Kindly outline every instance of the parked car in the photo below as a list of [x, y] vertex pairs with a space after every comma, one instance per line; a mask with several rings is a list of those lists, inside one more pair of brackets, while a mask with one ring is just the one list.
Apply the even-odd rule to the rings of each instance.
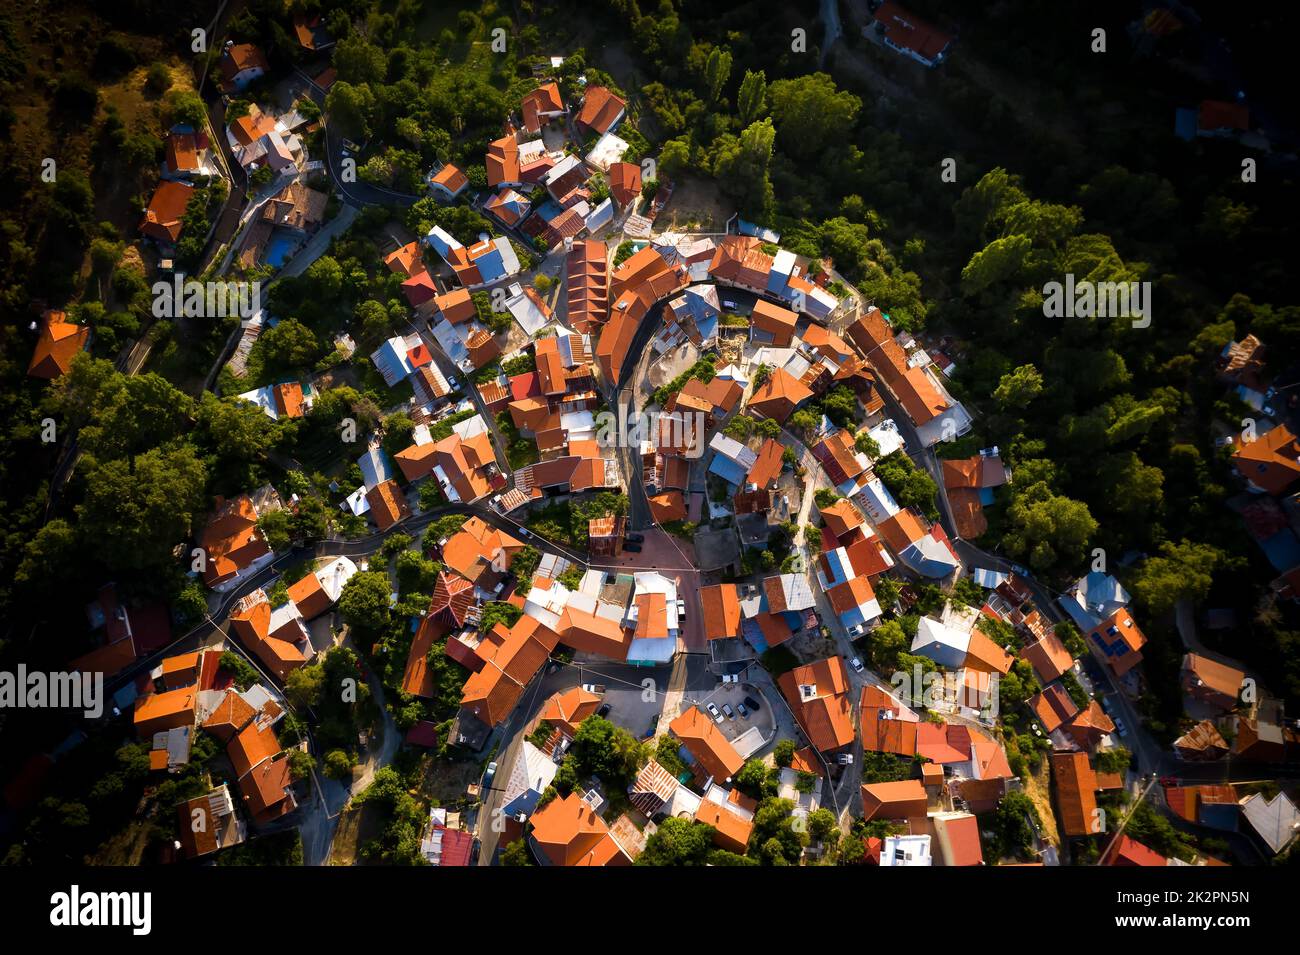
[[582, 687], [584, 691], [595, 694], [603, 694], [606, 690], [606, 686], [602, 684], [584, 683]]
[[749, 714], [744, 704], [745, 703], [738, 703], [736, 709], [741, 718], [748, 718]]
[[724, 702], [722, 709], [728, 719], [733, 721], [735, 718], [735, 714], [730, 704]]
[[863, 625], [859, 624], [855, 624], [847, 627], [847, 632], [851, 638], [856, 638], [862, 635], [865, 631]]
[[625, 544], [623, 549], [627, 552], [640, 553], [642, 550], [642, 546], [637, 543], [629, 543], [631, 542]]
[[520, 526], [519, 529], [521, 534], [526, 538], [533, 536], [531, 532], [527, 527]]
[[483, 777], [483, 784], [485, 787], [489, 785], [494, 776], [497, 769], [497, 763], [493, 761], [488, 764]]
[[1127, 728], [1121, 719], [1117, 717], [1112, 717], [1117, 731], [1121, 737], [1127, 737]]
[[734, 684], [739, 682], [740, 678], [739, 674], [722, 674], [722, 684]]
[[611, 708], [610, 704], [606, 703], [600, 706], [596, 712], [597, 716], [602, 718], [607, 716]]
[[750, 709], [756, 712], [761, 709], [759, 702], [750, 696], [746, 695], [743, 701]]
[[633, 543], [644, 543], [644, 535], [637, 533], [629, 533], [625, 535], [625, 541]]
[[853, 755], [849, 753], [842, 753], [837, 756], [836, 760], [839, 765], [852, 765], [854, 761]]
[[714, 718], [715, 722], [721, 723], [724, 718], [715, 703], [710, 702], [706, 705], [706, 709], [710, 715]]
[[855, 657], [850, 660], [850, 666], [854, 672], [860, 673], [864, 671], [864, 666], [858, 657]]
[[1103, 693], [1099, 698], [1100, 704], [1104, 712], [1108, 714], [1108, 715], [1112, 713], [1113, 707], [1108, 697]]
[[735, 310], [739, 307], [736, 302], [728, 300], [723, 300], [722, 303], [723, 307], [730, 310]]

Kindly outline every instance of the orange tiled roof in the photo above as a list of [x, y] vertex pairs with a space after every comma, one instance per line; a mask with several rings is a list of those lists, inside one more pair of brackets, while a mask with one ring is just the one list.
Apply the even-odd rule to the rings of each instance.
[[43, 322], [37, 344], [28, 369], [28, 374], [34, 377], [52, 379], [67, 373], [76, 354], [84, 349], [90, 337], [90, 331], [88, 327], [66, 322], [66, 312], [59, 310], [48, 310], [43, 315]]
[[540, 849], [556, 866], [597, 866], [630, 864], [630, 860], [613, 839], [604, 821], [576, 791], [563, 798], [556, 798], [534, 813], [530, 820], [533, 827], [532, 837]]
[[370, 512], [379, 530], [383, 531], [410, 514], [409, 506], [404, 495], [394, 480], [390, 479], [379, 484], [369, 490], [366, 495], [366, 499], [370, 506]]
[[736, 637], [740, 635], [741, 614], [737, 587], [733, 584], [718, 584], [704, 587], [700, 591], [705, 635], [708, 640]]
[[683, 744], [700, 766], [704, 774], [719, 782], [724, 782], [736, 775], [744, 764], [744, 760], [717, 727], [713, 719], [697, 706], [689, 706], [670, 724], [669, 729]]
[[602, 134], [608, 131], [626, 107], [625, 101], [605, 87], [594, 86], [587, 89], [581, 108], [576, 118], [576, 122]]
[[[851, 743], [854, 737], [852, 710], [848, 695], [849, 681], [843, 660], [837, 656], [801, 666], [784, 674], [778, 679], [778, 683], [805, 734], [817, 749], [824, 752], [837, 749]], [[813, 686], [812, 695], [805, 697], [800, 691], [803, 686]]]
[[194, 194], [193, 187], [184, 183], [162, 179], [157, 186], [140, 222], [140, 231], [146, 236], [165, 243], [175, 243], [179, 238], [183, 226], [182, 222], [189, 200]]
[[1086, 752], [1056, 752], [1051, 755], [1052, 773], [1056, 788], [1057, 808], [1061, 820], [1063, 833], [1068, 836], [1084, 836], [1094, 834], [1096, 777]]

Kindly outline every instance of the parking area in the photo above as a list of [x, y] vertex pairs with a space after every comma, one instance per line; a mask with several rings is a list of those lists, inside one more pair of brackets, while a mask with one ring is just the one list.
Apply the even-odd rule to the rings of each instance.
[[603, 704], [611, 707], [605, 718], [624, 728], [638, 738], [645, 737], [652, 732], [651, 721], [661, 713], [664, 701], [664, 688], [667, 678], [668, 668], [658, 668], [654, 670], [647, 669], [644, 679], [654, 680], [656, 692], [648, 693], [641, 688], [622, 685], [608, 685], [603, 697]]
[[[708, 703], [713, 703], [724, 715], [722, 722], [716, 725], [729, 742], [752, 729], [756, 729], [766, 744], [772, 742], [775, 726], [774, 710], [764, 695], [754, 686], [744, 683], [720, 683], [716, 688], [699, 698], [699, 704], [707, 710]], [[758, 702], [760, 708], [756, 710], [746, 703], [747, 716], [741, 716], [739, 709], [746, 697]], [[725, 714], [724, 705], [730, 707], [734, 717], [728, 718]]]

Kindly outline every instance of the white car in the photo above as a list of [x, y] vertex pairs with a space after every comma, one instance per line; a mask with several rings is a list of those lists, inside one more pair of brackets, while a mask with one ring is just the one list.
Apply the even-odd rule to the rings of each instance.
[[714, 703], [711, 702], [706, 705], [706, 709], [718, 724], [719, 723], [723, 722], [724, 718], [722, 714]]
[[724, 308], [734, 310], [738, 308], [738, 304], [733, 301], [723, 300], [722, 304]]
[[854, 672], [860, 673], [864, 671], [864, 666], [859, 658], [855, 657], [850, 660], [850, 666]]

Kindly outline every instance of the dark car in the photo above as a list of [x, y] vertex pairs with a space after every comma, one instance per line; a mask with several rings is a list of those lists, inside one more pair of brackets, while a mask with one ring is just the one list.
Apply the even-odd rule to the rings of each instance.
[[756, 711], [761, 709], [760, 703], [748, 695], [745, 696], [743, 701], [751, 710]]
[[629, 542], [624, 545], [624, 550], [628, 552], [640, 553], [642, 550], [641, 544]]
[[625, 538], [627, 542], [636, 543], [644, 543], [644, 535], [637, 533], [628, 533]]
[[611, 708], [610, 704], [606, 703], [599, 707], [595, 714], [599, 717], [605, 717], [609, 713]]

